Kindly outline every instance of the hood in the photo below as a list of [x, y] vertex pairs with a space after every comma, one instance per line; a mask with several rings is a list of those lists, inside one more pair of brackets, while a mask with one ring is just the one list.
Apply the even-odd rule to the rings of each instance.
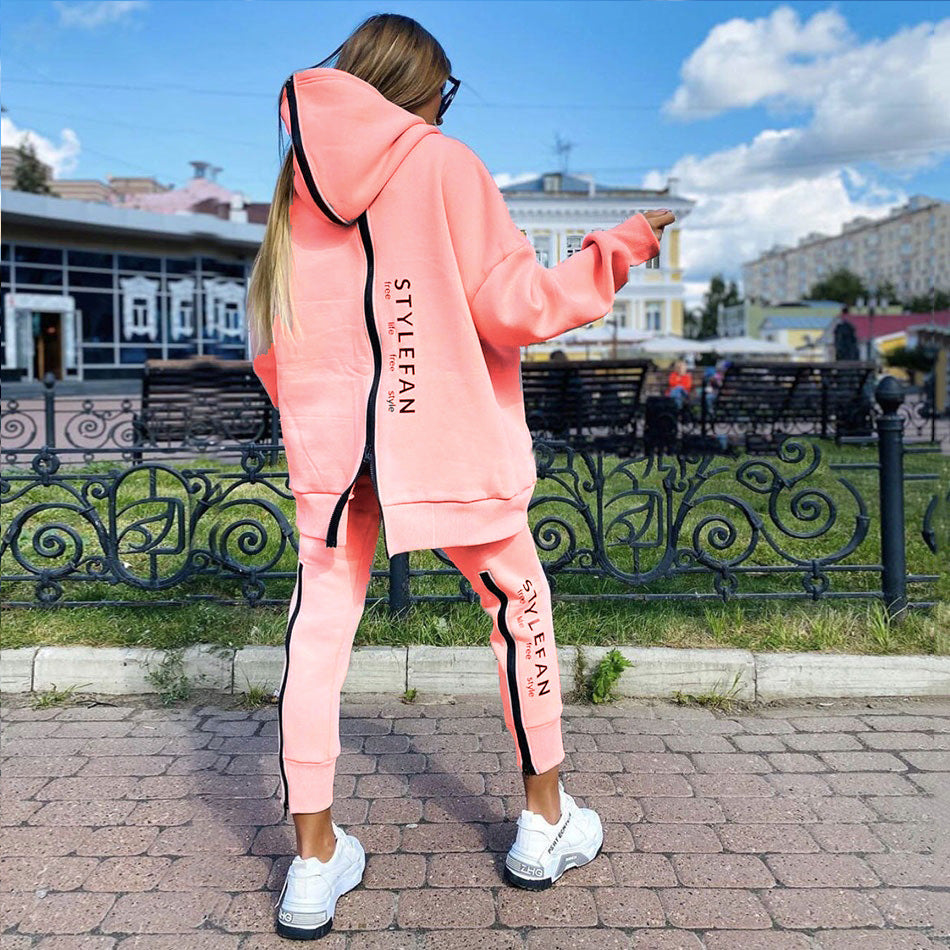
[[342, 225], [352, 224], [372, 203], [401, 162], [424, 136], [440, 133], [439, 129], [386, 99], [374, 87], [349, 73], [331, 68], [312, 68], [295, 72], [286, 82], [281, 96], [280, 115], [292, 141], [296, 163], [302, 183], [296, 186], [329, 220]]

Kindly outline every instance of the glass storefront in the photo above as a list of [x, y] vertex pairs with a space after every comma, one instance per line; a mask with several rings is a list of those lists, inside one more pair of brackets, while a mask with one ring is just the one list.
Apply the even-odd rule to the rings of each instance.
[[0, 291], [5, 306], [1, 328], [4, 378], [40, 376], [39, 366], [53, 367], [59, 378], [87, 378], [137, 375], [145, 358], [171, 359], [210, 354], [223, 358], [246, 358], [245, 286], [253, 260], [224, 260], [211, 256], [153, 255], [5, 241], [1, 244]]

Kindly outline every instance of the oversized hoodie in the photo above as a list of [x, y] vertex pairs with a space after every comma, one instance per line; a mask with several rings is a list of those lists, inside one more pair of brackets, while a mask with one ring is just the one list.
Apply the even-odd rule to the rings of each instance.
[[387, 554], [495, 541], [516, 533], [524, 523], [536, 481], [536, 467], [521, 389], [520, 346], [547, 339], [605, 316], [632, 268], [659, 253], [659, 243], [642, 212], [613, 228], [588, 233], [579, 252], [552, 268], [544, 267], [514, 221], [490, 172], [468, 147], [383, 97], [374, 87], [345, 72], [327, 67], [298, 70], [285, 84], [279, 112], [294, 147], [294, 189], [290, 209], [292, 260], [291, 292], [298, 324], [296, 340], [275, 319], [273, 345], [265, 352], [251, 339], [253, 366], [279, 413], [298, 530], [334, 546], [345, 543], [349, 500], [363, 461], [367, 461], [379, 501]]

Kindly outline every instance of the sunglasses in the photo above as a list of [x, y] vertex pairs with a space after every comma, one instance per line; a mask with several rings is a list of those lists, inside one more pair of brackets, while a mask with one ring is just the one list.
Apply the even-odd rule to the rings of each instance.
[[[460, 86], [460, 80], [450, 75], [447, 83], [443, 85], [440, 105], [436, 118], [436, 125], [441, 125], [443, 116], [451, 104]], [[446, 85], [450, 86], [446, 92]]]

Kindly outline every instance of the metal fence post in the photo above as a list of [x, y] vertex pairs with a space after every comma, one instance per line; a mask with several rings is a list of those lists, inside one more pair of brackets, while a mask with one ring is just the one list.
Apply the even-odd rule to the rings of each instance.
[[409, 556], [407, 551], [391, 557], [389, 561], [389, 612], [391, 618], [400, 618], [405, 616], [410, 609], [411, 597], [410, 593]]
[[45, 443], [47, 447], [53, 448], [56, 444], [55, 417], [55, 395], [54, 391], [55, 377], [52, 371], [47, 371], [43, 376], [45, 420]]
[[902, 388], [893, 376], [885, 376], [877, 385], [875, 395], [882, 412], [877, 421], [879, 462], [880, 528], [883, 600], [888, 612], [892, 617], [903, 613], [907, 606], [907, 585], [904, 513], [903, 431], [904, 421], [897, 413], [904, 400]]
[[278, 409], [271, 405], [269, 418], [270, 424], [270, 428], [269, 439], [273, 447], [270, 452], [270, 464], [276, 464], [278, 454], [278, 450], [276, 446], [278, 441]]

